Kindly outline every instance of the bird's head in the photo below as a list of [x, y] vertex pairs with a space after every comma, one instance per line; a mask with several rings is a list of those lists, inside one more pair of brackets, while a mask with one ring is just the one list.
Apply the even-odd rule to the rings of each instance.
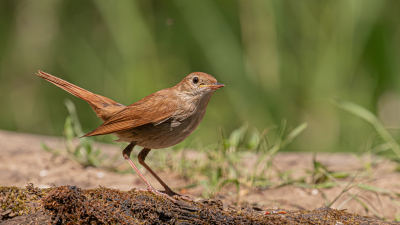
[[177, 85], [180, 90], [180, 91], [184, 92], [189, 95], [200, 95], [202, 96], [209, 93], [212, 94], [215, 90], [225, 86], [224, 84], [219, 83], [218, 84], [216, 79], [212, 76], [206, 73], [200, 72], [193, 72], [187, 76]]

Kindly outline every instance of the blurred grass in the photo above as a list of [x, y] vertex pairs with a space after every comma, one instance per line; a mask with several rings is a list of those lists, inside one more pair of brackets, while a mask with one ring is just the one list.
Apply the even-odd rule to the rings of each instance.
[[[189, 1], [183, 0], [159, 1], [130, 1], [112, 2], [103, 0], [83, 1], [63, 1], [57, 0], [27, 1], [0, 1], [0, 105], [0, 129], [12, 130], [52, 135], [61, 135], [65, 117], [69, 114], [63, 104], [64, 98], [70, 98], [79, 109], [83, 132], [92, 130], [101, 123], [85, 102], [38, 78], [33, 74], [39, 69], [50, 73], [91, 91], [108, 97], [123, 104], [130, 104], [155, 91], [175, 85], [185, 76], [193, 71], [203, 71], [211, 74], [227, 87], [217, 91], [210, 102], [207, 114], [198, 129], [181, 146], [193, 146], [199, 138], [204, 145], [218, 142], [220, 126], [227, 134], [244, 123], [261, 130], [286, 118], [289, 128], [307, 121], [308, 127], [288, 150], [305, 151], [357, 151], [376, 130], [362, 119], [338, 109], [329, 102], [332, 97], [344, 99], [361, 105], [379, 117], [384, 126], [400, 127], [400, 65], [397, 61], [400, 55], [399, 1], [391, 0], [380, 1], [344, 0], [311, 1], [281, 0], [228, 1], [216, 0]], [[392, 134], [397, 141], [400, 134]]]

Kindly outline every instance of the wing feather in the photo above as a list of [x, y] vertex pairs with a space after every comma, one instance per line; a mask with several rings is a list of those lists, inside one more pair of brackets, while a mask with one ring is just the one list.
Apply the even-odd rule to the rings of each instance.
[[111, 117], [100, 126], [91, 132], [88, 133], [83, 136], [84, 137], [108, 134], [132, 129], [136, 127], [142, 126], [148, 124], [152, 124], [156, 126], [164, 122], [174, 115], [177, 107], [177, 103], [175, 99], [171, 97], [171, 92], [166, 91], [169, 89], [165, 89], [158, 92], [152, 94], [126, 107]]

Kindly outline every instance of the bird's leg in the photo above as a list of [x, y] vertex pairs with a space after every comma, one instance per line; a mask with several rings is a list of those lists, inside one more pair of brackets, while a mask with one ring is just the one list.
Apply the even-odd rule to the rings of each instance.
[[159, 176], [145, 163], [145, 159], [148, 154], [151, 150], [152, 149], [147, 148], [143, 148], [143, 150], [139, 153], [138, 158], [139, 163], [145, 167], [158, 181], [164, 188], [166, 190], [162, 192], [165, 193], [169, 195], [170, 196], [175, 196], [180, 197], [187, 200], [193, 201], [194, 200], [189, 197], [180, 195], [171, 190], [165, 182], [163, 182]]
[[[123, 157], [138, 174], [142, 180], [146, 183], [147, 187], [147, 190], [154, 193], [154, 194], [165, 197], [169, 199], [176, 204], [177, 200], [173, 199], [170, 195], [163, 193], [153, 188], [152, 186], [147, 180], [137, 167], [135, 165], [130, 158], [130, 155], [136, 143], [132, 142], [123, 150]], [[151, 171], [154, 176], [154, 172], [150, 170], [148, 171]], [[158, 177], [155, 178], [159, 179]]]

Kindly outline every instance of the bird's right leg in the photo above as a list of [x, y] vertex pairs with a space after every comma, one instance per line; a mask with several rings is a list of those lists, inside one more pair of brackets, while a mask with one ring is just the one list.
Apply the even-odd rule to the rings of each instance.
[[151, 150], [152, 149], [147, 148], [143, 148], [143, 150], [139, 153], [138, 158], [139, 163], [145, 167], [159, 182], [164, 188], [166, 190], [162, 192], [174, 197], [179, 197], [183, 199], [185, 199], [189, 201], [193, 201], [193, 199], [189, 197], [178, 194], [170, 189], [168, 185], [145, 163], [145, 159], [148, 154]]
[[124, 158], [130, 165], [138, 174], [142, 180], [146, 183], [147, 187], [147, 191], [149, 191], [157, 195], [168, 198], [169, 199], [173, 202], [175, 203], [178, 201], [174, 199], [167, 194], [161, 192], [153, 188], [152, 186], [147, 180], [144, 176], [132, 161], [130, 158], [130, 155], [136, 143], [132, 142], [123, 150], [123, 154], [122, 152]]

